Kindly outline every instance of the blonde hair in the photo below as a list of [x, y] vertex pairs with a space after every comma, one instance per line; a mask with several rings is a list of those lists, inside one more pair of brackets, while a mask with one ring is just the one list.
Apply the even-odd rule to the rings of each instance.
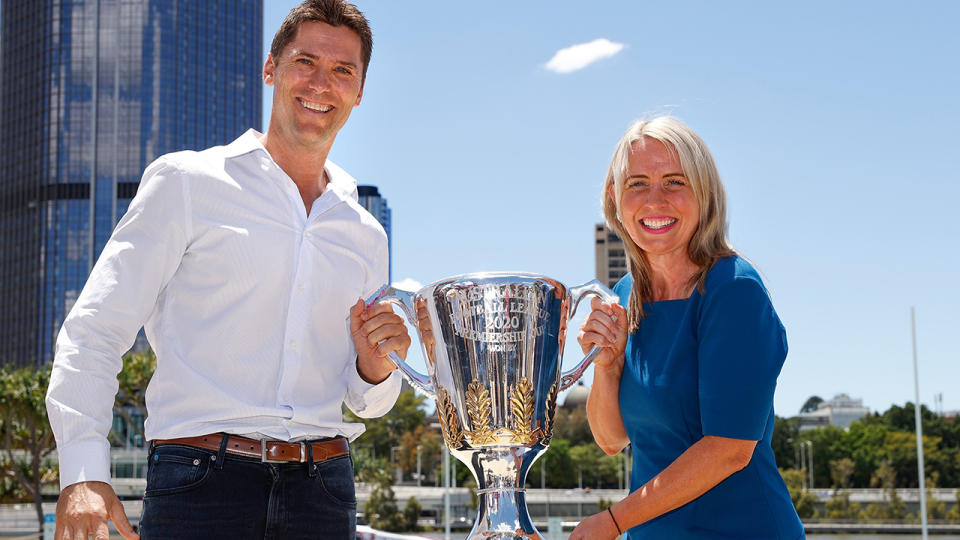
[[[736, 254], [726, 236], [725, 192], [712, 156], [703, 140], [689, 127], [677, 119], [669, 116], [661, 116], [646, 120], [636, 120], [628, 129], [616, 146], [605, 180], [602, 195], [604, 215], [609, 228], [617, 233], [623, 241], [628, 260], [628, 267], [634, 281], [627, 308], [631, 332], [636, 331], [644, 315], [643, 303], [654, 300], [648, 264], [645, 254], [633, 240], [621, 222], [618, 209], [634, 143], [649, 137], [661, 142], [677, 155], [685, 176], [689, 182], [699, 207], [699, 224], [688, 245], [688, 256], [700, 270], [691, 278], [690, 285], [696, 285], [702, 294], [706, 275], [718, 259]], [[612, 185], [616, 201], [609, 196]]]

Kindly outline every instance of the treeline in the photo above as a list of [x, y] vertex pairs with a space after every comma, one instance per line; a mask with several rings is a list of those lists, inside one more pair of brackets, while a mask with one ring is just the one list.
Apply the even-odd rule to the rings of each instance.
[[[798, 459], [802, 444], [805, 456], [812, 452], [813, 460], [813, 486], [820, 488], [918, 488], [917, 448], [914, 405], [909, 402], [903, 406], [894, 405], [882, 413], [875, 413], [854, 422], [847, 430], [829, 426], [800, 431], [798, 418], [783, 419], [777, 416], [772, 443], [778, 466], [783, 470], [806, 469], [809, 462], [801, 464]], [[926, 487], [960, 487], [960, 423], [955, 419], [947, 419], [921, 406]]]
[[[809, 482], [808, 459], [800, 463], [801, 445], [807, 458], [813, 453], [813, 485], [820, 489], [881, 488], [895, 494], [894, 488], [917, 488], [917, 456], [912, 402], [854, 421], [848, 430], [830, 426], [800, 431], [798, 418], [776, 418], [772, 444], [776, 460], [800, 510], [812, 502], [801, 493], [803, 484]], [[49, 366], [40, 369], [0, 367], [0, 502], [36, 501], [43, 486], [56, 484], [56, 464], [49, 459], [54, 448], [43, 401], [49, 378]], [[427, 425], [432, 406], [425, 397], [408, 390], [402, 393], [392, 411], [379, 419], [361, 419], [344, 409], [346, 419], [366, 424], [366, 432], [352, 445], [359, 480], [376, 480], [387, 487], [398, 480], [416, 484], [418, 467], [420, 485], [442, 485], [442, 438], [436, 426]], [[625, 453], [609, 457], [596, 447], [583, 408], [565, 409], [557, 409], [553, 439], [548, 451], [531, 467], [526, 486], [533, 488], [611, 488], [626, 487], [630, 466]], [[119, 379], [112, 444], [120, 446], [143, 444], [144, 391], [155, 366], [154, 355], [150, 351], [127, 355]], [[960, 423], [921, 407], [926, 485], [930, 487], [960, 487]], [[457, 486], [470, 486], [474, 481], [467, 467], [452, 459]], [[890, 501], [896, 515], [897, 500]], [[854, 515], [858, 509], [844, 511]]]

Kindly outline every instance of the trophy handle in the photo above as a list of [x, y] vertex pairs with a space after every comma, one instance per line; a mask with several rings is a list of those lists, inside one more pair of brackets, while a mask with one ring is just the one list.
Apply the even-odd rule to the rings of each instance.
[[[568, 320], [572, 319], [581, 301], [588, 296], [596, 296], [602, 300], [608, 302], [620, 300], [613, 292], [599, 281], [595, 279], [580, 286], [571, 288], [569, 294], [573, 301], [568, 314]], [[560, 392], [567, 389], [578, 381], [600, 351], [600, 347], [594, 346], [578, 364], [570, 370], [562, 373], [560, 381]]]
[[[415, 293], [409, 291], [398, 289], [390, 285], [383, 285], [367, 299], [364, 304], [368, 307], [374, 303], [383, 300], [387, 301], [401, 308], [408, 321], [416, 328], [417, 321], [414, 315], [414, 303]], [[412, 386], [432, 399], [436, 399], [436, 393], [430, 378], [411, 367], [395, 352], [390, 352], [387, 357], [393, 362], [404, 377]]]

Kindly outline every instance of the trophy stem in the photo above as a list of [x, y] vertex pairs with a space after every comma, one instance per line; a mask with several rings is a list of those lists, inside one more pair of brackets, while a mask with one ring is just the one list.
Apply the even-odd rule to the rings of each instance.
[[[543, 540], [542, 536], [534, 526], [528, 512], [525, 500], [525, 480], [530, 466], [545, 448], [535, 448], [524, 447], [498, 451], [490, 449], [473, 454], [469, 461], [475, 476], [478, 480], [478, 513], [473, 529], [467, 537], [468, 540], [516, 539]], [[513, 460], [503, 459], [512, 454]]]

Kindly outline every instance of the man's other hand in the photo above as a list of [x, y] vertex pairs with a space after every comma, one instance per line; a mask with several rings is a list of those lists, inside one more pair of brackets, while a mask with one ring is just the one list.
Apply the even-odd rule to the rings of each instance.
[[122, 504], [109, 484], [96, 481], [87, 481], [70, 485], [62, 490], [56, 507], [56, 525], [55, 540], [87, 540], [90, 533], [94, 540], [109, 540], [108, 520], [113, 520], [118, 532], [127, 540], [138, 540], [139, 536], [134, 531], [127, 518]]
[[357, 364], [358, 373], [368, 383], [377, 384], [385, 380], [397, 366], [386, 356], [391, 352], [395, 352], [404, 359], [412, 341], [402, 318], [394, 312], [390, 304], [382, 301], [366, 307], [363, 300], [359, 300], [350, 310], [350, 328], [355, 347], [358, 353]]

